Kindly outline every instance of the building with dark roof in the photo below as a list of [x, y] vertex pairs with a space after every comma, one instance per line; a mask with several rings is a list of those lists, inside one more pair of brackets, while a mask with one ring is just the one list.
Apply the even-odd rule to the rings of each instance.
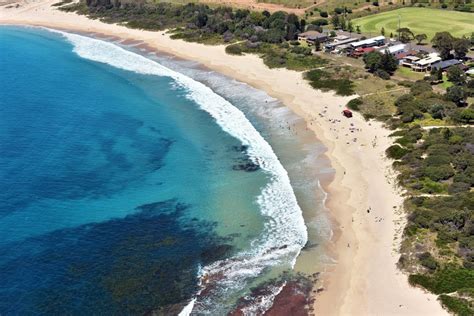
[[461, 64], [462, 63], [458, 60], [454, 59], [450, 59], [450, 60], [441, 61], [436, 63], [432, 65], [432, 68], [439, 70], [440, 69], [445, 70], [450, 67]]

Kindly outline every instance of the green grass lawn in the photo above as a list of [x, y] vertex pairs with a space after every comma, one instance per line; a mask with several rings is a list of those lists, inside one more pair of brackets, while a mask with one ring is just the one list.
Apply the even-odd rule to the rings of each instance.
[[409, 27], [415, 34], [424, 33], [427, 35], [429, 40], [433, 37], [436, 32], [447, 31], [453, 35], [459, 37], [463, 35], [470, 35], [474, 30], [474, 14], [472, 13], [451, 11], [438, 9], [420, 8], [404, 8], [377, 14], [371, 15], [353, 20], [354, 25], [360, 25], [362, 33], [372, 33], [369, 35], [379, 35], [383, 26], [387, 37], [392, 32], [395, 36], [398, 26], [398, 17], [400, 14], [401, 22], [401, 27]]

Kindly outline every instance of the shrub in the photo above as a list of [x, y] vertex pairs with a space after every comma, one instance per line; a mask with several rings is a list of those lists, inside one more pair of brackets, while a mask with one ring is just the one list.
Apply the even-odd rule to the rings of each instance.
[[359, 111], [359, 106], [363, 104], [363, 102], [360, 98], [357, 98], [350, 100], [347, 105], [348, 108], [352, 110]]
[[452, 167], [448, 164], [444, 165], [442, 165], [430, 166], [424, 167], [423, 174], [434, 181], [446, 180], [453, 176], [454, 175], [454, 171]]
[[474, 270], [471, 270], [459, 268], [444, 268], [446, 269], [439, 270], [434, 274], [430, 276], [420, 275], [418, 274], [409, 276], [409, 280], [410, 284], [415, 285], [420, 285], [424, 287], [432, 292], [436, 294], [451, 293], [459, 289], [464, 288], [474, 287]]
[[310, 23], [317, 26], [328, 25], [328, 20], [326, 19], [318, 19], [314, 20]]
[[448, 5], [443, 3], [441, 6], [441, 8], [445, 9], [449, 6]]
[[371, 3], [373, 4], [373, 5], [378, 7], [379, 6], [379, 2], [377, 1], [375, 1]]
[[446, 308], [455, 314], [459, 316], [470, 316], [474, 315], [474, 309], [470, 307], [469, 303], [466, 299], [454, 297], [447, 295], [440, 295], [439, 299], [444, 307]]
[[320, 14], [321, 17], [326, 18], [328, 17], [328, 12], [325, 11], [321, 11]]
[[432, 271], [436, 270], [438, 266], [438, 264], [432, 255], [429, 252], [425, 252], [418, 256], [421, 265]]
[[385, 80], [389, 80], [390, 78], [390, 74], [384, 70], [382, 69], [378, 69], [375, 71], [375, 75], [376, 75], [382, 79]]
[[406, 155], [409, 151], [406, 149], [405, 149], [398, 145], [391, 145], [386, 151], [387, 156], [392, 159], [400, 159]]
[[232, 55], [242, 55], [242, 51], [243, 52], [241, 47], [240, 44], [231, 44], [233, 45], [228, 45], [225, 49], [226, 53]]

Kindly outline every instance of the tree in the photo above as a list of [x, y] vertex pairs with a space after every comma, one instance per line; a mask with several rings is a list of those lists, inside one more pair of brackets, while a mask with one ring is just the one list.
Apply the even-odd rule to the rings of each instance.
[[390, 33], [390, 38], [393, 38], [393, 33]]
[[437, 80], [441, 81], [442, 79], [443, 81], [443, 71], [440, 67], [437, 71]]
[[396, 31], [399, 33], [399, 40], [403, 43], [407, 43], [414, 39], [414, 35], [412, 31], [408, 28], [401, 28]]
[[462, 85], [466, 83], [466, 75], [459, 66], [451, 66], [447, 71], [447, 76], [448, 80], [457, 85]]
[[470, 41], [471, 45], [474, 45], [474, 32], [472, 32], [470, 37]]
[[356, 25], [356, 32], [357, 34], [361, 34], [361, 30], [359, 25]]
[[451, 101], [457, 104], [458, 105], [462, 104], [466, 97], [465, 92], [463, 88], [459, 86], [452, 86], [447, 89], [446, 98]]
[[419, 34], [415, 35], [415, 39], [417, 40], [417, 44], [420, 45], [423, 41], [427, 39], [427, 35], [422, 33], [423, 34]]
[[470, 41], [468, 38], [464, 37], [457, 39], [454, 40], [453, 44], [453, 48], [455, 52], [456, 58], [461, 59], [465, 57], [467, 52], [468, 52], [471, 45]]
[[380, 32], [382, 36], [385, 36], [385, 30], [383, 26], [381, 29], [381, 32]]
[[398, 62], [396, 58], [391, 54], [387, 51], [385, 51], [385, 52], [382, 56], [380, 62], [380, 68], [384, 70], [389, 73], [393, 73], [398, 67]]
[[342, 17], [339, 20], [339, 24], [341, 29], [345, 31], [347, 29], [347, 25], [346, 20], [344, 16], [340, 16]]
[[382, 55], [380, 52], [373, 51], [368, 53], [363, 56], [363, 60], [365, 64], [365, 68], [367, 68], [369, 72], [374, 72], [378, 69], [379, 69], [381, 65]]
[[196, 18], [196, 23], [195, 23], [197, 27], [201, 28], [205, 26], [208, 20], [208, 18], [207, 14], [203, 13], [199, 13]]
[[340, 17], [336, 14], [331, 17], [331, 22], [335, 29], [337, 29], [338, 28], [340, 24], [339, 18]]
[[348, 20], [347, 25], [347, 29], [349, 33], [351, 33], [355, 30], [354, 29], [352, 21]]
[[450, 55], [451, 50], [453, 49], [454, 37], [448, 32], [437, 32], [431, 41], [438, 51], [439, 52], [442, 59], [448, 59]]
[[317, 51], [320, 51], [321, 49], [321, 44], [319, 39], [317, 38], [314, 43], [315, 47], [316, 52]]
[[301, 19], [300, 24], [300, 28], [301, 32], [305, 32], [306, 26], [306, 21], [305, 19]]

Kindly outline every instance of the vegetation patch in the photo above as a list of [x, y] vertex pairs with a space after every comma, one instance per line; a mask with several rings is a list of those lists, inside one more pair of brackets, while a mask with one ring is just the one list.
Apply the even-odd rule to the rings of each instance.
[[335, 78], [332, 74], [326, 71], [318, 69], [314, 69], [305, 73], [305, 77], [310, 83], [313, 88], [318, 89], [325, 91], [333, 90], [337, 92], [335, 93], [342, 96], [348, 96], [354, 94], [354, 85], [352, 81], [348, 79], [339, 79]]

